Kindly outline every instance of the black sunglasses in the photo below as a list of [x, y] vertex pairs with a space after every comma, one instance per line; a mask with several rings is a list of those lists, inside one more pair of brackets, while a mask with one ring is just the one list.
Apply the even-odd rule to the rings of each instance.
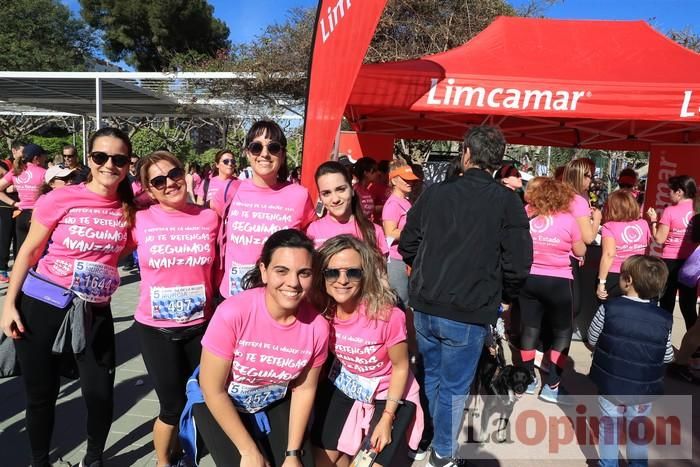
[[252, 142], [248, 145], [247, 149], [251, 154], [255, 156], [259, 156], [262, 152], [263, 148], [267, 147], [268, 154], [275, 155], [279, 154], [282, 149], [282, 145], [278, 142], [272, 142], [266, 145], [259, 142]]
[[223, 159], [219, 161], [221, 162], [219, 163], [223, 163], [225, 165], [234, 165], [234, 159]]
[[166, 175], [160, 175], [153, 178], [150, 181], [151, 186], [158, 190], [164, 190], [167, 185], [167, 180], [168, 178], [176, 182], [181, 181], [185, 177], [185, 173], [183, 169], [178, 167], [175, 167], [169, 171]]
[[363, 275], [362, 269], [356, 268], [328, 268], [323, 271], [323, 275], [326, 280], [331, 281], [336, 281], [340, 278], [341, 272], [344, 272], [346, 276], [348, 281], [356, 282], [361, 280]]
[[101, 166], [105, 164], [109, 158], [111, 159], [114, 166], [121, 168], [125, 166], [130, 163], [130, 157], [126, 155], [120, 154], [110, 155], [104, 152], [97, 151], [89, 154], [94, 163]]

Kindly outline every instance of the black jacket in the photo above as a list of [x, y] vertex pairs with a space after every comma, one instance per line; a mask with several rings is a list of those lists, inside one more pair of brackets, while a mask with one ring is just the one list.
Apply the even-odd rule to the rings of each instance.
[[406, 263], [412, 266], [409, 288], [410, 305], [418, 311], [461, 322], [477, 324], [491, 324], [496, 322], [498, 308], [502, 298], [515, 298], [529, 273], [532, 260], [532, 242], [529, 230], [529, 223], [521, 201], [515, 193], [493, 180], [485, 170], [469, 169], [464, 175], [433, 186], [426, 190], [408, 213], [406, 225], [401, 233], [399, 251]]

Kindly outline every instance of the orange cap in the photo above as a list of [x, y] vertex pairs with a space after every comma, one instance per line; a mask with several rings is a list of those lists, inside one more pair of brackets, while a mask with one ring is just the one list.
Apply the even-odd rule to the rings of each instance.
[[410, 166], [406, 165], [397, 168], [393, 170], [389, 173], [389, 178], [392, 179], [398, 176], [405, 180], [410, 181], [414, 181], [419, 179], [413, 172]]

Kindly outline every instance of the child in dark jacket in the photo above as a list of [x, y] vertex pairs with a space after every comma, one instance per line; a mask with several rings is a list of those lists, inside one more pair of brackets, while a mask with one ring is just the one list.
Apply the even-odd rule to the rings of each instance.
[[[601, 414], [599, 433], [599, 467], [618, 467], [618, 436], [619, 418], [623, 416], [627, 433], [631, 421], [636, 417], [645, 417], [650, 415], [653, 400], [663, 394], [663, 381], [666, 363], [673, 361], [673, 348], [671, 343], [672, 315], [657, 305], [656, 301], [663, 291], [669, 271], [661, 258], [634, 254], [624, 262], [621, 268], [619, 280], [624, 296], [610, 300], [599, 308], [590, 326], [588, 337], [590, 344], [595, 347], [590, 376], [598, 388]], [[648, 448], [646, 443], [637, 444], [628, 438], [626, 451], [629, 467], [648, 466]]]

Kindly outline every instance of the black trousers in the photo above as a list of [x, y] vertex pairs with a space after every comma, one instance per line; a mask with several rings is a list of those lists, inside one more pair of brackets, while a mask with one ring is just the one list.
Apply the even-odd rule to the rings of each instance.
[[669, 274], [664, 293], [660, 300], [660, 307], [673, 314], [676, 298], [676, 292], [678, 292], [679, 306], [686, 325], [686, 330], [690, 329], [694, 324], [697, 319], [696, 301], [697, 297], [697, 293], [695, 288], [684, 286], [678, 282], [678, 275], [681, 268], [685, 262], [685, 259], [663, 259], [669, 270]]
[[[212, 415], [206, 404], [197, 404], [192, 408], [199, 434], [202, 438], [217, 467], [239, 467], [241, 455], [231, 440], [221, 428]], [[257, 441], [260, 450], [269, 462], [271, 467], [278, 467], [282, 465], [285, 459], [284, 453], [287, 449], [289, 420], [291, 401], [289, 393], [285, 398], [265, 409], [270, 425], [270, 433], [263, 439]], [[300, 459], [305, 467], [311, 467], [315, 465], [310, 442], [307, 436], [303, 443], [304, 456]], [[253, 433], [251, 417], [243, 416], [242, 420], [249, 433]]]
[[187, 380], [199, 364], [201, 353], [201, 339], [206, 328], [199, 325], [163, 330], [135, 322], [141, 346], [143, 358], [149, 375], [153, 380], [155, 390], [159, 400], [160, 408], [159, 418], [162, 422], [172, 426], [176, 426], [186, 403], [186, 395], [185, 391]]
[[18, 252], [21, 246], [26, 238], [30, 227], [30, 223], [33, 211], [34, 210], [22, 210], [15, 220], [16, 236], [16, 248]]
[[[22, 372], [27, 402], [26, 413], [26, 424], [31, 448], [32, 466], [50, 466], [49, 455], [54, 424], [55, 408], [60, 385], [61, 356], [52, 353], [52, 346], [67, 309], [60, 309], [23, 294], [20, 299], [19, 312], [25, 328], [25, 335], [14, 343]], [[101, 458], [112, 422], [115, 357], [115, 341], [113, 321], [109, 305], [93, 307], [93, 322], [87, 340], [85, 353], [75, 356], [80, 378], [81, 389], [87, 410], [87, 451], [85, 459], [87, 465]], [[67, 420], [62, 429], [75, 430], [77, 420]]]
[[10, 247], [14, 240], [13, 256], [16, 257], [17, 249], [16, 233], [15, 220], [12, 216], [14, 209], [4, 203], [0, 203], [0, 271], [7, 271], [10, 254]]

